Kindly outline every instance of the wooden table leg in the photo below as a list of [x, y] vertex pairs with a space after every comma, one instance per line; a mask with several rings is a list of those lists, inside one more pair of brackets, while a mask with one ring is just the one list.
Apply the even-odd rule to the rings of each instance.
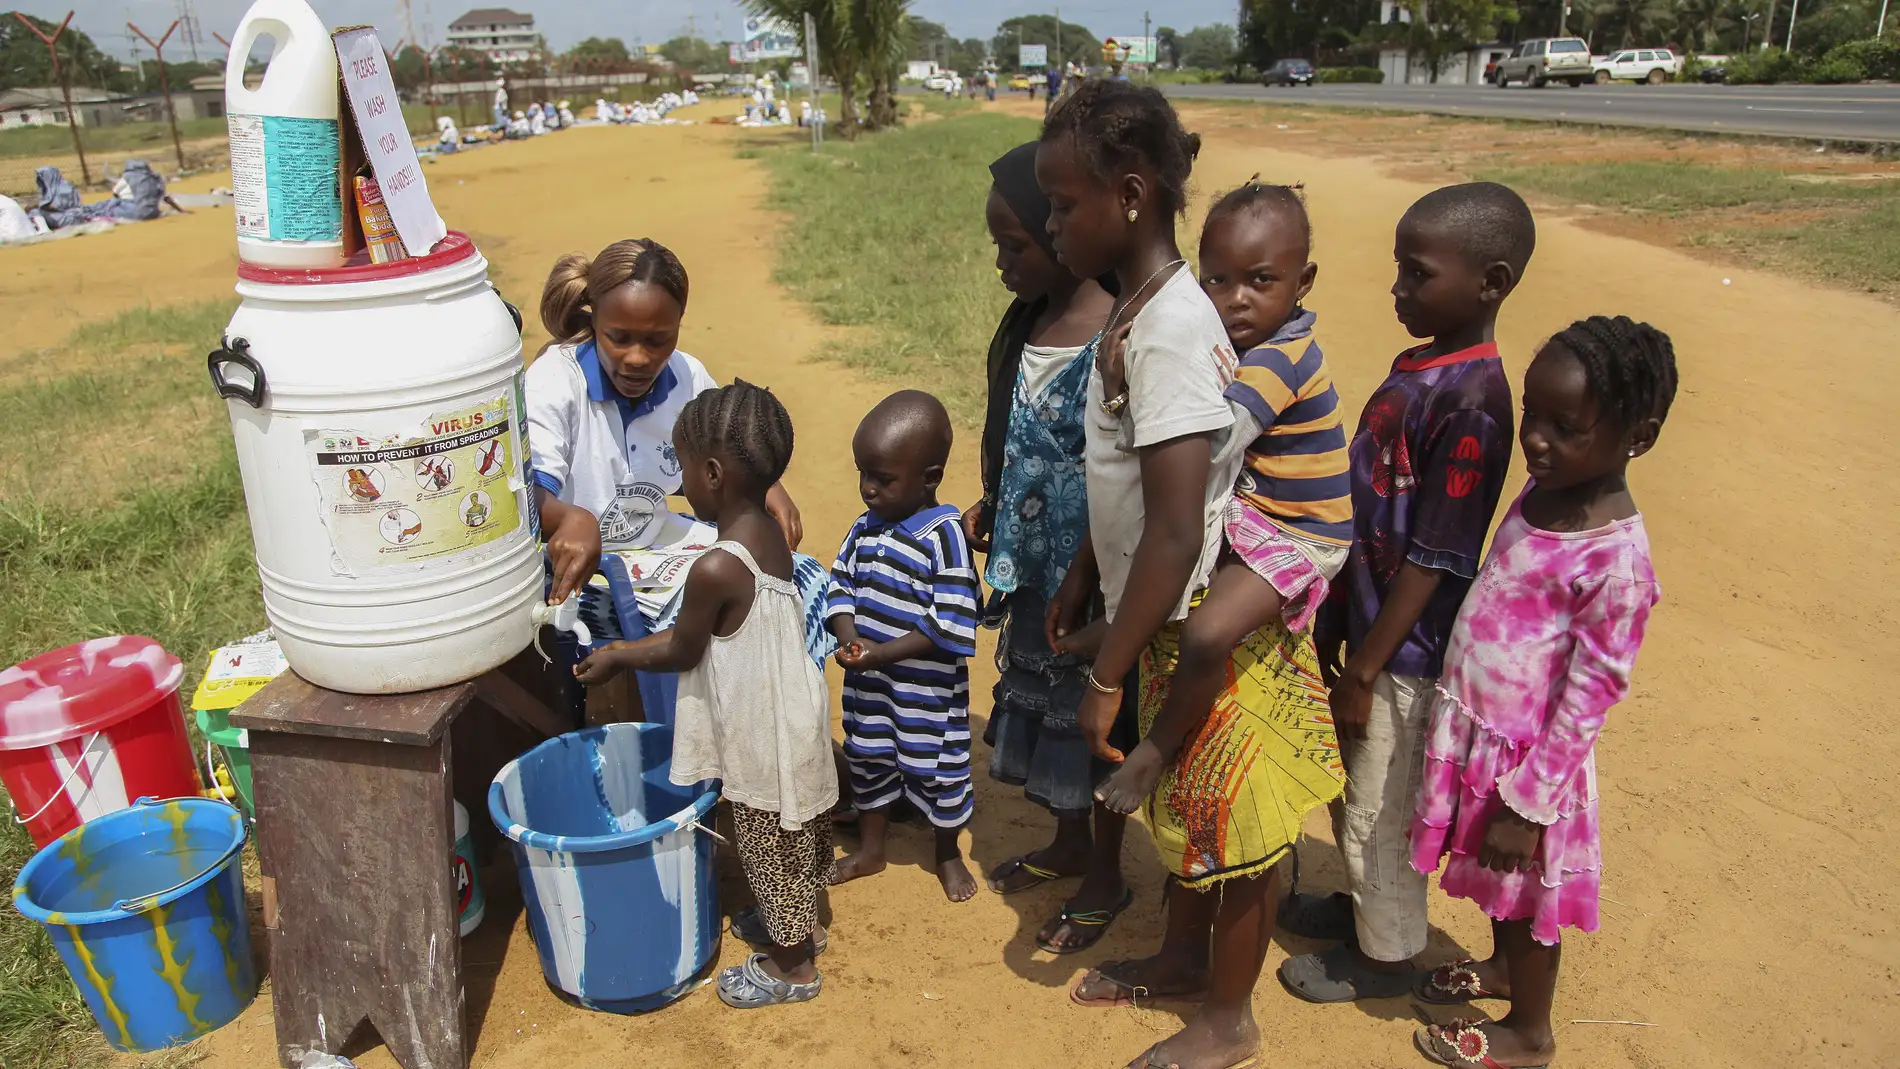
[[280, 1060], [289, 1067], [304, 1049], [338, 1053], [365, 1020], [370, 1023], [403, 1069], [466, 1069], [470, 1050], [464, 1034], [461, 952], [448, 850], [453, 839], [449, 735], [445, 733], [430, 745], [408, 745], [253, 730], [250, 737], [256, 789], [258, 845], [262, 869], [275, 883], [279, 927], [270, 934], [270, 962]]

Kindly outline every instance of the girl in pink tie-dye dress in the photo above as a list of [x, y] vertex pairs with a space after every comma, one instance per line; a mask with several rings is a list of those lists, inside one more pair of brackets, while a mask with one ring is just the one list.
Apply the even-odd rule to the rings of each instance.
[[1652, 448], [1676, 389], [1674, 355], [1666, 334], [1623, 317], [1594, 317], [1572, 325], [1545, 344], [1526, 373], [1520, 440], [1533, 481], [1505, 517], [1453, 629], [1428, 736], [1427, 757], [1411, 840], [1412, 866], [1428, 873], [1448, 856], [1439, 886], [1449, 895], [1474, 900], [1493, 920], [1494, 950], [1490, 960], [1453, 962], [1422, 978], [1416, 994], [1427, 1002], [1456, 1003], [1483, 996], [1510, 999], [1511, 1012], [1497, 1021], [1461, 1021], [1425, 1028], [1416, 1035], [1420, 1051], [1444, 1065], [1495, 1068], [1547, 1065], [1556, 1050], [1549, 1017], [1558, 967], [1560, 928], [1597, 929], [1600, 854], [1594, 748], [1609, 709], [1624, 697], [1651, 608], [1659, 598], [1646, 532], [1624, 477], [1629, 461]]

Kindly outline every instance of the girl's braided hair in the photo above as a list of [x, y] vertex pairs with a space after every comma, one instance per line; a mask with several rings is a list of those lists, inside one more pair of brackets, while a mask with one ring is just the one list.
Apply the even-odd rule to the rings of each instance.
[[591, 338], [593, 329], [592, 311], [595, 303], [620, 286], [633, 282], [653, 283], [673, 297], [684, 311], [690, 286], [685, 268], [673, 252], [652, 239], [624, 239], [611, 244], [591, 260], [580, 254], [569, 254], [557, 260], [545, 285], [540, 307], [542, 321], [549, 334], [559, 342], [573, 344]]
[[731, 385], [699, 393], [682, 409], [674, 430], [692, 454], [702, 457], [723, 454], [734, 460], [762, 492], [777, 482], [786, 471], [793, 449], [793, 429], [787, 410], [769, 390], [738, 379]]
[[1575, 355], [1584, 368], [1588, 388], [1604, 415], [1612, 415], [1622, 427], [1630, 427], [1645, 419], [1665, 420], [1676, 393], [1678, 380], [1674, 349], [1669, 335], [1646, 323], [1635, 322], [1626, 316], [1594, 316], [1576, 322], [1549, 339]]
[[1208, 222], [1225, 215], [1245, 210], [1284, 211], [1299, 222], [1305, 239], [1310, 247], [1312, 239], [1312, 226], [1304, 201], [1302, 183], [1278, 184], [1263, 182], [1257, 172], [1248, 182], [1224, 194], [1210, 207], [1207, 217]]
[[1045, 122], [1040, 141], [1047, 143], [1066, 135], [1073, 136], [1092, 173], [1102, 181], [1145, 164], [1158, 177], [1158, 202], [1168, 211], [1181, 214], [1187, 207], [1187, 184], [1202, 142], [1198, 136], [1184, 130], [1174, 110], [1159, 90], [1126, 82], [1094, 79], [1085, 82], [1054, 109]]

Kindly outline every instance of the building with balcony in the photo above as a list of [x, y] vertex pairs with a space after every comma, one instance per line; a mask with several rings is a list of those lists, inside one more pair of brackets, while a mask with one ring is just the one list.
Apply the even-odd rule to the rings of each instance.
[[532, 15], [499, 8], [474, 9], [454, 20], [448, 28], [448, 45], [485, 53], [497, 63], [523, 62], [531, 59], [540, 43]]

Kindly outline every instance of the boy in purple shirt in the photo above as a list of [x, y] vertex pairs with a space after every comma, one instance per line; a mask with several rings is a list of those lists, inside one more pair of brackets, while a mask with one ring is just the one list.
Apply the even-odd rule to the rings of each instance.
[[1346, 865], [1352, 896], [1290, 902], [1285, 924], [1301, 934], [1348, 940], [1328, 950], [1287, 960], [1278, 973], [1291, 992], [1316, 1003], [1399, 996], [1411, 991], [1414, 956], [1427, 945], [1426, 880], [1406, 863], [1406, 839], [1418, 793], [1431, 700], [1455, 617], [1475, 575], [1509, 466], [1514, 434], [1513, 403], [1494, 339], [1498, 311], [1521, 277], [1535, 245], [1534, 222], [1520, 196], [1492, 182], [1441, 187], [1413, 204], [1396, 227], [1394, 309], [1410, 335], [1432, 341], [1402, 353], [1369, 401], [1348, 451], [1355, 541], [1318, 637], [1321, 669], [1334, 676], [1331, 703], [1349, 774], [1343, 808], [1334, 810], [1336, 834]]

